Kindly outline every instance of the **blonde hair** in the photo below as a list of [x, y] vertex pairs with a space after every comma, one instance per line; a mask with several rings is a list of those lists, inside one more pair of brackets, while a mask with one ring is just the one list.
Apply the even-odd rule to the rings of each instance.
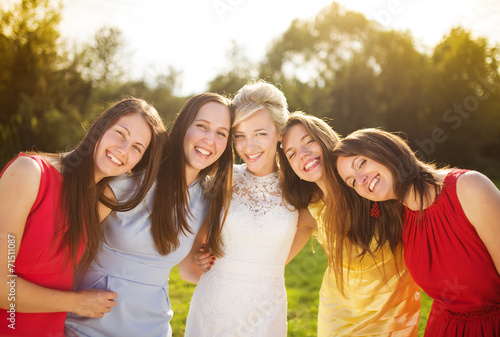
[[285, 124], [289, 116], [288, 105], [285, 97], [282, 91], [275, 86], [263, 80], [256, 81], [250, 81], [238, 91], [232, 102], [234, 113], [233, 129], [235, 127], [255, 113], [263, 109], [267, 109], [270, 113], [275, 123], [276, 128], [280, 134], [283, 134], [285, 129]]

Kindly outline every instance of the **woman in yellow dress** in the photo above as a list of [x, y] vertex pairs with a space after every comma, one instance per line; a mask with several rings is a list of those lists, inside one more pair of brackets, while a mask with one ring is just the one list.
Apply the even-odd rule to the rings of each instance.
[[[388, 336], [395, 337], [418, 336], [418, 325], [420, 310], [420, 289], [414, 282], [404, 264], [400, 246], [392, 247], [387, 243], [372, 255], [367, 253], [373, 242], [366, 242], [361, 246], [352, 244], [350, 240], [356, 232], [349, 223], [340, 228], [332, 226], [328, 210], [333, 208], [334, 199], [327, 196], [336, 194], [336, 187], [331, 154], [340, 137], [323, 121], [316, 117], [297, 112], [291, 115], [287, 123], [287, 129], [279, 152], [281, 168], [283, 173], [283, 195], [289, 203], [298, 209], [308, 207], [318, 225], [317, 238], [327, 253], [329, 266], [325, 272], [321, 288], [318, 319], [318, 337], [335, 336]], [[373, 231], [386, 230], [378, 222], [378, 211], [366, 203], [365, 210], [372, 213]]]

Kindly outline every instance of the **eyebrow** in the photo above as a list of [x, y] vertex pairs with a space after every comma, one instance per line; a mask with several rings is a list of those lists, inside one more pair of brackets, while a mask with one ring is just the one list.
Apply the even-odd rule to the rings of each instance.
[[[354, 165], [355, 167], [355, 161], [360, 157], [358, 156], [354, 158], [351, 164], [351, 169], [354, 170], [355, 170]], [[351, 186], [353, 186], [348, 183], [348, 181], [349, 178], [353, 179], [352, 178], [352, 176], [348, 176], [347, 178], [346, 176], [345, 182], [347, 185]]]
[[[126, 127], [122, 125], [117, 125], [125, 129], [130, 137], [130, 134], [131, 136], [130, 130]], [[147, 148], [140, 142], [136, 142], [137, 145], [139, 145], [145, 149]]]
[[[305, 138], [310, 136], [310, 135], [306, 133], [303, 137], [300, 138], [300, 142], [302, 142]], [[286, 149], [285, 152], [286, 153], [288, 153], [291, 149], [290, 147]]]
[[129, 136], [131, 135], [131, 134], [128, 128], [123, 125], [119, 124], [117, 125], [119, 126], [126, 130]]
[[[203, 119], [196, 119], [193, 122], [193, 123], [198, 122], [204, 122], [208, 124], [211, 124], [211, 122], [207, 120]], [[221, 128], [227, 131], [228, 133], [229, 131], [230, 130], [225, 127], [221, 126], [220, 128]]]

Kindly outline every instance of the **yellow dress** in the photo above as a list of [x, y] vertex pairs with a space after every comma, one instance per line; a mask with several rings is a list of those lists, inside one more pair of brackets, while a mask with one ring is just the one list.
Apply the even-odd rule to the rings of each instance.
[[[374, 258], [367, 253], [361, 262], [359, 259], [351, 262], [351, 270], [347, 271], [347, 262], [344, 266], [344, 297], [339, 291], [334, 281], [334, 277], [329, 277], [329, 269], [325, 272], [320, 292], [320, 297], [318, 319], [318, 337], [337, 336], [417, 337], [420, 308], [420, 289], [413, 280], [403, 262], [396, 268], [393, 255], [388, 247], [383, 247], [382, 251]], [[309, 205], [309, 210], [318, 223], [318, 241], [322, 243], [322, 234], [323, 228], [321, 218], [324, 213], [322, 201]], [[398, 278], [398, 269], [401, 274]]]

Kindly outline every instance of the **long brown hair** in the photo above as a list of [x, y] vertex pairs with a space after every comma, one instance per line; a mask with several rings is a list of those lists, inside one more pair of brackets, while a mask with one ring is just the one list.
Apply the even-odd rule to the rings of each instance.
[[[170, 132], [171, 145], [170, 150], [162, 165], [157, 181], [157, 185], [151, 219], [151, 229], [155, 246], [160, 254], [165, 255], [176, 249], [179, 245], [179, 234], [193, 233], [187, 221], [190, 214], [188, 199], [189, 199], [185, 168], [186, 163], [183, 144], [187, 130], [204, 104], [211, 102], [217, 102], [230, 108], [231, 101], [226, 97], [213, 93], [204, 93], [192, 97], [184, 105], [178, 114]], [[209, 200], [209, 213], [207, 219], [209, 223], [207, 238], [207, 245], [217, 257], [222, 255], [221, 229], [227, 214], [230, 202], [233, 172], [233, 153], [230, 133], [227, 140], [226, 148], [219, 159], [211, 165], [200, 171], [198, 179], [202, 179], [205, 184], [205, 193]], [[226, 210], [221, 220], [222, 209]], [[231, 124], [234, 119], [231, 112]]]
[[[363, 248], [363, 254], [367, 252], [373, 254], [387, 242], [395, 256], [402, 242], [403, 224], [403, 200], [412, 190], [419, 199], [421, 215], [425, 199], [429, 198], [430, 190], [425, 187], [429, 185], [433, 186], [436, 193], [439, 193], [440, 184], [435, 177], [437, 170], [434, 165], [425, 163], [418, 159], [405, 140], [395, 134], [379, 129], [368, 128], [355, 131], [341, 141], [334, 151], [335, 161], [339, 157], [349, 157], [361, 155], [373, 160], [387, 167], [392, 175], [394, 183], [394, 189], [397, 199], [378, 202], [382, 214], [378, 219], [370, 216], [369, 208], [371, 204], [368, 200], [361, 197], [343, 181], [336, 170], [336, 178], [338, 182], [339, 192], [336, 196], [339, 204], [338, 211], [332, 214], [336, 223], [340, 224], [350, 218], [351, 224], [351, 240], [358, 245]], [[376, 238], [376, 244], [373, 248], [369, 244]]]
[[[84, 246], [85, 252], [80, 263], [82, 270], [86, 270], [91, 263], [95, 261], [102, 244], [104, 236], [98, 213], [98, 202], [101, 198], [106, 205], [122, 210], [128, 210], [134, 208], [144, 197], [156, 178], [158, 173], [164, 144], [167, 137], [166, 130], [162, 120], [155, 108], [142, 99], [132, 98], [127, 98], [111, 106], [97, 118], [86, 135], [73, 151], [62, 155], [61, 162], [63, 181], [61, 197], [62, 211], [60, 231], [56, 232], [56, 235], [63, 233], [63, 243], [68, 249], [75, 268], [77, 261], [77, 257]], [[145, 177], [138, 183], [138, 187], [134, 194], [126, 203], [115, 206], [102, 195], [111, 176], [100, 180], [96, 185], [94, 174], [94, 152], [103, 135], [120, 117], [139, 113], [151, 129], [151, 141], [140, 162], [133, 168], [133, 172], [145, 171]]]
[[[307, 208], [309, 203], [315, 202], [323, 198], [323, 191], [314, 183], [300, 179], [295, 173], [289, 163], [283, 149], [280, 147], [278, 151], [280, 168], [282, 173], [282, 192], [285, 200], [296, 208]], [[310, 137], [316, 141], [320, 145], [323, 155], [323, 175], [328, 174], [333, 174], [334, 170], [332, 165], [331, 154], [333, 149], [340, 140], [339, 136], [326, 122], [321, 119], [311, 115], [307, 115], [303, 112], [297, 111], [290, 115], [285, 126], [286, 130], [295, 125], [302, 125], [306, 130]]]
[[[344, 222], [331, 221], [336, 212], [343, 212], [343, 207], [338, 201], [337, 195], [341, 186], [336, 177], [335, 158], [333, 154], [333, 149], [340, 141], [340, 136], [324, 121], [314, 116], [306, 115], [301, 112], [294, 112], [287, 122], [287, 129], [295, 125], [302, 125], [306, 130], [309, 136], [322, 148], [322, 177], [326, 191], [326, 196], [316, 183], [301, 180], [294, 172], [287, 159], [283, 149], [279, 149], [280, 164], [283, 175], [282, 189], [284, 198], [296, 208], [305, 208], [310, 203], [322, 200], [324, 205], [324, 214], [321, 219], [322, 225], [321, 233], [323, 246], [328, 256], [328, 264], [339, 290], [343, 295], [344, 287], [344, 278], [343, 265], [347, 262], [349, 270], [353, 257], [353, 245], [356, 241], [352, 239], [353, 234], [350, 225], [351, 221], [349, 217], [345, 217]], [[369, 206], [365, 205], [365, 206], [369, 213]]]

